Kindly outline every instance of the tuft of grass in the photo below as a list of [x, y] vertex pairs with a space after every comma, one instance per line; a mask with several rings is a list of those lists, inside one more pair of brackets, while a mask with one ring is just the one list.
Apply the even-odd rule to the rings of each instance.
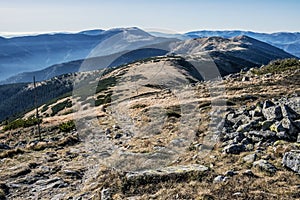
[[75, 124], [73, 120], [67, 122], [65, 122], [59, 125], [59, 130], [62, 132], [69, 132], [75, 129], [76, 128]]

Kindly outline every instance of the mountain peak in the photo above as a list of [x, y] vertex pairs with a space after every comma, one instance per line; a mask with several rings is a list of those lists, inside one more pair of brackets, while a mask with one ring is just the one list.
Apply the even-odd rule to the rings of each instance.
[[254, 41], [259, 41], [249, 36], [245, 35], [239, 35], [241, 36], [237, 36], [232, 38], [234, 42], [235, 41], [252, 42], [251, 41], [253, 42]]
[[126, 33], [128, 33], [136, 35], [144, 36], [149, 37], [153, 37], [153, 36], [141, 29], [137, 27], [128, 27], [124, 28], [115, 28], [107, 30], [108, 31], [118, 31]]
[[105, 31], [101, 29], [94, 29], [92, 30], [87, 30], [79, 32], [78, 34], [90, 35], [94, 36], [95, 35], [99, 35]]

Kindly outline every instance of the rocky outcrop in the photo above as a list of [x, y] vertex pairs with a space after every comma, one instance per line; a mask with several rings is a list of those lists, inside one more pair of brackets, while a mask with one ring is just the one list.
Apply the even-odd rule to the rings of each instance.
[[282, 162], [283, 166], [284, 166], [292, 170], [297, 173], [300, 173], [300, 151], [291, 151], [286, 153], [285, 152]]
[[262, 144], [272, 144], [278, 140], [284, 140], [294, 142], [299, 141], [300, 125], [299, 121], [300, 117], [300, 107], [298, 103], [299, 99], [298, 98], [290, 99], [283, 99], [285, 98], [277, 100], [268, 100], [256, 104], [256, 106], [248, 107], [242, 107], [236, 110], [230, 110], [225, 119], [223, 133], [220, 138], [223, 143], [223, 152], [229, 154], [238, 154], [245, 151], [249, 151], [253, 150], [254, 146], [259, 143]]
[[154, 184], [160, 182], [164, 182], [173, 180], [174, 181], [183, 181], [189, 179], [201, 179], [207, 175], [209, 170], [208, 167], [203, 166], [203, 165], [194, 164], [192, 165], [187, 165], [173, 166], [152, 170], [148, 170], [137, 172], [130, 172], [126, 174], [124, 182], [124, 188], [139, 187], [137, 186], [148, 184]]

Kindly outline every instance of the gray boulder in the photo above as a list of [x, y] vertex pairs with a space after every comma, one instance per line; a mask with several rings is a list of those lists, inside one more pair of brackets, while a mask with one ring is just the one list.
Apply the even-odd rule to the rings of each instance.
[[257, 161], [256, 160], [253, 164], [253, 167], [257, 167], [261, 170], [272, 174], [276, 173], [277, 170], [275, 166], [268, 162], [268, 161], [262, 159]]
[[257, 156], [255, 153], [254, 154], [250, 154], [244, 157], [243, 156], [243, 161], [247, 163], [252, 163], [256, 160]]
[[275, 105], [272, 101], [268, 100], [266, 100], [263, 104], [263, 109], [264, 109], [275, 106]]
[[3, 143], [0, 143], [0, 151], [3, 150], [7, 150], [11, 149], [10, 146], [7, 145]]
[[225, 176], [233, 177], [234, 176], [238, 174], [238, 172], [233, 170], [227, 170], [229, 171], [225, 172]]
[[274, 120], [281, 120], [283, 117], [282, 111], [280, 106], [274, 106], [268, 107], [264, 105], [263, 109], [262, 110], [263, 115], [266, 119], [271, 121]]
[[237, 132], [246, 132], [250, 131], [254, 129], [258, 129], [257, 128], [259, 124], [259, 120], [253, 120], [251, 121], [250, 121], [247, 123], [241, 125], [237, 128]]
[[291, 138], [295, 138], [292, 140], [296, 140], [299, 132], [299, 130], [290, 119], [285, 117], [280, 121], [278, 123], [278, 121], [270, 127], [271, 130], [277, 133], [282, 132], [286, 132]]
[[208, 175], [209, 168], [205, 167], [206, 166], [195, 164], [191, 164], [193, 165], [183, 165], [173, 166], [152, 170], [147, 170], [134, 172], [130, 172], [125, 175], [124, 184], [123, 182], [124, 187], [128, 189], [131, 188], [135, 188], [141, 185], [146, 184], [158, 183], [159, 182], [174, 181], [187, 180], [185, 179], [193, 178], [200, 179]]
[[286, 129], [287, 129], [288, 133], [292, 136], [296, 136], [296, 138], [299, 132], [299, 130], [290, 119], [291, 118], [283, 118], [281, 122], [283, 127]]
[[300, 118], [300, 114], [299, 114], [290, 107], [291, 106], [285, 105], [281, 105], [283, 116], [289, 118], [293, 120], [296, 120]]
[[297, 173], [300, 173], [300, 151], [289, 151], [291, 152], [286, 152], [284, 155], [282, 162], [283, 166], [284, 166], [292, 170]]
[[252, 118], [256, 117], [260, 117], [263, 116], [261, 107], [257, 106], [254, 110], [249, 111], [249, 113]]
[[218, 175], [218, 176], [214, 178], [213, 182], [216, 183], [224, 182], [229, 179], [228, 178], [228, 177], [220, 175]]
[[245, 151], [246, 149], [246, 147], [242, 144], [231, 144], [229, 145], [225, 147], [224, 146], [223, 152], [229, 154], [238, 154]]
[[236, 114], [232, 113], [228, 115], [227, 116], [227, 121], [230, 122], [228, 123], [233, 125], [231, 126], [235, 129], [242, 125], [243, 124], [249, 123], [250, 122], [250, 118], [247, 115], [243, 114]]
[[242, 175], [250, 177], [257, 177], [251, 170], [247, 170], [243, 172]]
[[238, 142], [241, 142], [245, 137], [246, 136], [242, 133], [236, 132], [231, 132], [233, 133], [228, 133], [222, 137], [224, 138], [221, 139], [221, 141], [226, 142], [224, 141], [234, 140]]
[[101, 195], [101, 200], [112, 200], [113, 198], [112, 197], [113, 193], [111, 189], [107, 188], [103, 189], [102, 188]]

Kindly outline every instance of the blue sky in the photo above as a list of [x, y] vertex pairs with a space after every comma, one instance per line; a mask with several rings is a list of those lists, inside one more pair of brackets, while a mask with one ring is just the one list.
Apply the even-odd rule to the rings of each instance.
[[275, 32], [284, 31], [299, 32], [300, 6], [300, 1], [296, 0], [254, 0], [250, 1], [234, 0], [104, 0], [12, 0], [6, 1], [2, 0], [0, 10], [0, 32], [41, 32], [64, 31], [77, 31], [96, 28], [105, 29], [116, 27], [125, 27], [136, 26], [141, 28], [169, 32], [185, 32], [195, 30], [249, 30], [261, 32]]

